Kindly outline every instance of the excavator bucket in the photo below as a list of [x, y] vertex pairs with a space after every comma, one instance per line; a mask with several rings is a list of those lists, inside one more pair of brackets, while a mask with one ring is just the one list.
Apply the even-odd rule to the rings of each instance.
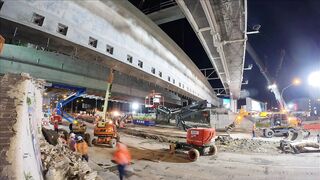
[[294, 130], [288, 131], [288, 135], [286, 139], [292, 141], [297, 141], [305, 139], [309, 137], [310, 136], [310, 132], [305, 130], [299, 129], [301, 130]]

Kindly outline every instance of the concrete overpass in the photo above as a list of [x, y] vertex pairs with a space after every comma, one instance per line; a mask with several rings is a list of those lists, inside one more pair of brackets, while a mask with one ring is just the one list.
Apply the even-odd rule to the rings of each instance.
[[[198, 1], [190, 0], [176, 0], [177, 3], [196, 33], [213, 66], [215, 72], [222, 83], [226, 92], [235, 99], [240, 98], [241, 84], [242, 86], [246, 45], [247, 35], [246, 37], [247, 17], [247, 7], [246, 0], [202, 0]], [[218, 94], [221, 89], [217, 89]]]
[[215, 105], [219, 105], [220, 102], [213, 89], [200, 71], [188, 57], [161, 29], [142, 13], [126, 1], [111, 0], [107, 1], [15, 1], [3, 0], [0, 12], [0, 32], [6, 39], [7, 43], [0, 57], [0, 73], [11, 72], [27, 72], [36, 77], [45, 79], [49, 81], [58, 82], [85, 87], [102, 92], [107, 87], [105, 82], [110, 68], [117, 70], [113, 91], [119, 97], [138, 97], [142, 99], [150, 90], [155, 89], [165, 95], [168, 102], [179, 105], [185, 99], [199, 100], [204, 99]]
[[240, 95], [241, 86], [243, 79], [243, 70], [248, 68], [243, 68], [246, 45], [247, 7], [246, 0], [202, 0], [198, 1], [194, 0], [165, 0], [157, 3], [150, 0], [144, 1], [145, 6], [140, 2], [139, 7], [141, 7], [143, 12], [158, 25], [184, 18], [188, 20], [195, 33], [198, 37], [211, 62], [212, 66], [202, 70], [208, 80], [216, 80], [220, 79], [223, 87], [214, 87], [215, 91], [220, 94], [227, 94], [236, 100]]

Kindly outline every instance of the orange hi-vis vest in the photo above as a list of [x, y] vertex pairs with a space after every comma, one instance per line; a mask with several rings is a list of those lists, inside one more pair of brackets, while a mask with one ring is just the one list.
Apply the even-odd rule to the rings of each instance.
[[124, 165], [129, 164], [131, 160], [131, 156], [127, 147], [126, 146], [126, 145], [119, 143], [117, 143], [117, 148], [114, 154], [113, 159], [117, 164]]

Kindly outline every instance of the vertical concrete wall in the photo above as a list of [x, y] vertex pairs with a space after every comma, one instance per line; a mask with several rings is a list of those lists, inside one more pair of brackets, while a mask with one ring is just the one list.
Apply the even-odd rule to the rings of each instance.
[[214, 112], [211, 112], [210, 115], [210, 121], [211, 127], [213, 127], [218, 130], [222, 130], [226, 128], [225, 127], [231, 124], [234, 120], [236, 116], [232, 113], [222, 114]]
[[41, 131], [40, 132], [42, 113], [42, 96], [39, 88], [36, 82], [35, 82], [27, 76], [8, 74], [1, 78], [0, 91], [1, 98], [0, 107], [1, 108], [0, 115], [0, 121], [1, 125], [0, 134], [1, 158], [0, 173], [0, 179], [43, 179], [42, 174], [40, 149], [38, 141]]

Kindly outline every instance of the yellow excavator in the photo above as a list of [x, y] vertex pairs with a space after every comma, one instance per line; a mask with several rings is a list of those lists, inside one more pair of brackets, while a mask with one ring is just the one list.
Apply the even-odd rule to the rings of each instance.
[[243, 109], [240, 109], [239, 113], [238, 114], [233, 122], [234, 123], [232, 123], [226, 127], [226, 131], [229, 135], [231, 131], [235, 128], [242, 123], [243, 120], [250, 115], [250, 113]]
[[260, 112], [259, 115], [254, 116], [254, 115], [249, 112], [248, 112], [243, 109], [241, 109], [235, 119], [233, 123], [232, 123], [226, 127], [226, 132], [229, 134], [235, 128], [242, 123], [244, 119], [247, 119], [251, 121], [256, 124], [256, 126], [260, 128], [263, 132], [263, 136], [269, 138], [273, 137], [274, 136], [287, 136], [285, 137], [292, 136], [289, 138], [293, 140], [298, 138], [298, 136], [302, 136], [304, 138], [308, 137], [311, 133], [301, 128], [301, 121], [296, 117], [292, 115], [286, 111], [276, 112]]

